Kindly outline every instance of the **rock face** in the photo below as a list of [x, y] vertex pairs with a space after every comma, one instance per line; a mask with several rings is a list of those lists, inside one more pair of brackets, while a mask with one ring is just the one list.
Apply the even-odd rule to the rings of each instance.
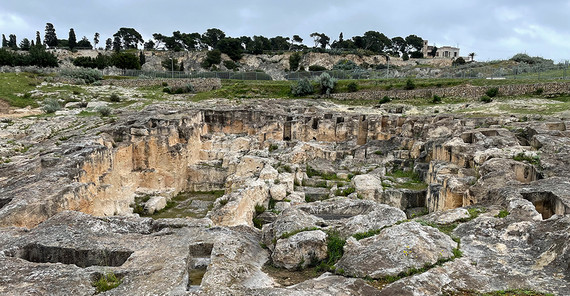
[[434, 264], [439, 260], [453, 257], [452, 250], [458, 246], [450, 237], [429, 226], [423, 226], [415, 222], [409, 222], [387, 228], [375, 236], [358, 241], [353, 238], [349, 239], [344, 249], [344, 255], [335, 267], [343, 269], [349, 276], [360, 277], [369, 276], [373, 278], [381, 278], [389, 275], [394, 276], [411, 268], [420, 268], [427, 264]]
[[[108, 273], [116, 274], [123, 282], [105, 295], [437, 295], [474, 291], [478, 293], [522, 287], [566, 296], [569, 289], [570, 161], [568, 120], [526, 121], [513, 117], [475, 118], [451, 115], [401, 116], [384, 110], [365, 108], [350, 109], [330, 103], [310, 101], [249, 100], [238, 105], [220, 99], [195, 104], [186, 100], [157, 103], [137, 112], [121, 109], [116, 118], [62, 116], [0, 120], [0, 293], [8, 295], [94, 295], [93, 281]], [[191, 201], [207, 218], [195, 219], [186, 211], [177, 219], [139, 218], [140, 199], [148, 213], [164, 208], [183, 191], [215, 191], [223, 192], [209, 201]], [[339, 244], [346, 240], [342, 256], [336, 264], [336, 275], [325, 274], [317, 278], [293, 270], [329, 259], [328, 243], [338, 236]], [[379, 289], [356, 277], [389, 278], [404, 272], [406, 276]], [[291, 279], [303, 274], [302, 280], [282, 282], [280, 272], [291, 272]], [[406, 220], [405, 211], [416, 214], [411, 222]]]
[[308, 231], [300, 232], [288, 238], [278, 240], [274, 248], [271, 258], [274, 266], [281, 267], [288, 269], [303, 269], [310, 265], [323, 260], [327, 257], [327, 236], [323, 231], [318, 230], [314, 231]]

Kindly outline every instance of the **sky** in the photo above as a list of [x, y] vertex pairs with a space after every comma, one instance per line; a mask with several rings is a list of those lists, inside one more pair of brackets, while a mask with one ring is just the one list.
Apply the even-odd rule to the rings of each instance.
[[69, 28], [74, 28], [78, 40], [85, 36], [92, 40], [96, 31], [101, 34], [99, 47], [121, 27], [135, 28], [148, 41], [154, 32], [169, 35], [174, 31], [203, 33], [210, 28], [219, 28], [231, 37], [262, 35], [266, 37], [300, 35], [308, 46], [314, 45], [310, 34], [314, 32], [325, 33], [334, 42], [342, 31], [345, 40], [371, 30], [383, 33], [390, 38], [414, 34], [428, 40], [430, 45], [460, 47], [462, 57], [474, 51], [476, 60], [485, 61], [509, 58], [518, 53], [544, 57], [559, 62], [570, 59], [570, 0], [471, 0], [391, 1], [357, 0], [217, 0], [213, 1], [169, 0], [152, 1], [146, 0], [0, 0], [0, 34], [16, 34], [18, 43], [24, 38], [35, 40], [35, 32], [39, 30], [43, 40], [46, 22], [53, 23], [58, 39], [68, 39]]

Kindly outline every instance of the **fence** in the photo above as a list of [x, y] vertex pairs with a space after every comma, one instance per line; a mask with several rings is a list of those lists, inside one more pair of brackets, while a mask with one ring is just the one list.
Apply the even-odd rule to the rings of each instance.
[[[325, 72], [337, 79], [376, 79], [413, 77], [418, 79], [427, 78], [449, 78], [472, 79], [517, 79], [536, 80], [559, 79], [570, 79], [569, 63], [568, 62], [559, 64], [519, 65], [508, 67], [497, 67], [492, 64], [477, 67], [475, 63], [443, 69], [433, 68], [428, 66], [417, 68], [400, 68], [389, 67], [385, 69], [373, 70], [365, 70], [361, 69], [347, 70], [309, 71], [289, 72], [278, 78], [288, 80], [313, 79]], [[104, 69], [102, 75], [114, 75], [147, 78], [211, 78], [245, 80], [274, 80], [269, 74], [262, 72], [235, 72], [231, 71], [207, 72], [156, 71]]]

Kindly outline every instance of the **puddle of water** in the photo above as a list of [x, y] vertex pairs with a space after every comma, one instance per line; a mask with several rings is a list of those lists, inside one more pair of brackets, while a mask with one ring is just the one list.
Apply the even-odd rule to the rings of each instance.
[[146, 217], [151, 217], [155, 219], [164, 218], [184, 218], [188, 217], [193, 218], [204, 218], [208, 212], [212, 209], [215, 200], [223, 195], [225, 191], [213, 191], [211, 192], [182, 192], [170, 200], [165, 208], [151, 215], [142, 215]]
[[199, 287], [202, 281], [203, 277], [206, 272], [206, 269], [191, 269], [189, 272], [189, 278], [188, 283], [190, 288], [197, 286]]

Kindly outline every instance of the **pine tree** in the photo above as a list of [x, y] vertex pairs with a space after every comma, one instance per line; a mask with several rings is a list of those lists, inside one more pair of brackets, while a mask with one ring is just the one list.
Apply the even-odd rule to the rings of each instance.
[[145, 64], [146, 62], [146, 58], [143, 51], [140, 51], [139, 57], [139, 61], [141, 66]]
[[44, 41], [46, 45], [50, 47], [54, 47], [58, 45], [58, 41], [55, 29], [53, 25], [54, 24], [48, 23], [46, 25], [45, 32]]
[[26, 38], [24, 38], [20, 43], [20, 49], [25, 51], [29, 51], [31, 47], [30, 41]]
[[100, 35], [97, 31], [94, 36], [94, 40], [93, 38], [94, 44], [94, 48], [97, 49], [97, 45], [99, 42]]
[[77, 42], [76, 35], [73, 28], [71, 28], [69, 32], [69, 35], [68, 42], [70, 50], [75, 50], [73, 49], [77, 46]]
[[13, 48], [11, 49], [17, 50], [18, 48], [16, 35], [12, 34], [9, 35], [8, 47]]
[[36, 31], [36, 40], [35, 45], [40, 46], [42, 45], [41, 37], [40, 36], [40, 32], [38, 31]]
[[5, 36], [6, 35], [2, 34], [2, 48], [4, 48], [8, 47], [8, 41]]
[[113, 43], [111, 38], [107, 38], [109, 39], [106, 39], [106, 43], [105, 50], [107, 51], [111, 49], [112, 47], [112, 45]]

